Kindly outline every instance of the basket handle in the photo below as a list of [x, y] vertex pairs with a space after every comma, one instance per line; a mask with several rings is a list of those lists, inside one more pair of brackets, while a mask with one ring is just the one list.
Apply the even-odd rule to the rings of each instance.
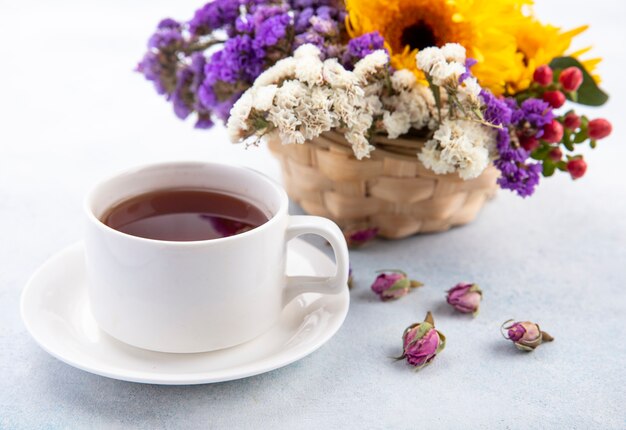
[[286, 235], [286, 242], [304, 234], [315, 234], [321, 236], [329, 242], [334, 252], [336, 263], [336, 272], [334, 276], [327, 277], [313, 276], [288, 276], [284, 296], [284, 303], [286, 304], [298, 295], [309, 292], [314, 292], [326, 294], [339, 294], [347, 285], [349, 270], [349, 261], [347, 245], [343, 234], [337, 225], [332, 221], [326, 218], [315, 216], [290, 216], [290, 220]]

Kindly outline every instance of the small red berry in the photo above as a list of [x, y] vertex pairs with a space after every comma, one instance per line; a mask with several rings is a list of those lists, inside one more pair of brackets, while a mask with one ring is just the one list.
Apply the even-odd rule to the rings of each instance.
[[570, 130], [575, 130], [579, 128], [581, 124], [581, 120], [579, 116], [572, 112], [566, 115], [564, 119], [564, 127]]
[[610, 134], [612, 130], [612, 126], [610, 122], [603, 118], [599, 118], [590, 121], [588, 125], [588, 134], [591, 139], [597, 140], [602, 139], [606, 137]]
[[581, 158], [577, 159], [574, 159], [567, 162], [566, 168], [569, 173], [574, 180], [580, 178], [585, 174], [587, 167], [586, 162]]
[[534, 81], [542, 86], [547, 86], [552, 83], [553, 79], [553, 72], [551, 68], [547, 65], [542, 65], [535, 70], [533, 76]]
[[583, 81], [583, 76], [582, 71], [577, 67], [573, 66], [567, 68], [563, 70], [559, 76], [559, 80], [564, 90], [569, 92], [575, 91], [579, 88]]
[[560, 148], [556, 147], [558, 148], [552, 148], [548, 154], [548, 155], [551, 160], [556, 162], [561, 160], [563, 154]]
[[526, 151], [531, 152], [536, 149], [539, 145], [539, 141], [536, 137], [532, 136], [528, 136], [522, 135], [519, 139], [520, 144]]
[[546, 141], [550, 143], [556, 143], [561, 141], [564, 132], [563, 127], [558, 121], [552, 119], [552, 122], [548, 124], [543, 127], [543, 134], [541, 138]]
[[565, 95], [560, 91], [547, 91], [543, 93], [543, 100], [548, 103], [551, 107], [555, 108], [560, 108], [565, 103], [566, 99]]

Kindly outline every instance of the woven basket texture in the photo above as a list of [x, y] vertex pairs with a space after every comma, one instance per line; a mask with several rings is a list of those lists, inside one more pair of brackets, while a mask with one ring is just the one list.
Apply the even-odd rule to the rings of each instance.
[[417, 136], [397, 139], [378, 138], [374, 141], [376, 148], [367, 159], [357, 160], [343, 135], [336, 132], [326, 132], [314, 140], [301, 144], [284, 145], [277, 139], [269, 139], [269, 148], [281, 163], [284, 183], [289, 196], [309, 214], [322, 216], [332, 219], [345, 231], [353, 231], [373, 227], [378, 228], [378, 236], [390, 239], [404, 238], [417, 233], [428, 233], [446, 231], [452, 227], [466, 224], [474, 220], [486, 201], [496, 194], [498, 171], [491, 165], [478, 177], [471, 180], [463, 180], [456, 174], [437, 175], [422, 164], [416, 155], [425, 138]]

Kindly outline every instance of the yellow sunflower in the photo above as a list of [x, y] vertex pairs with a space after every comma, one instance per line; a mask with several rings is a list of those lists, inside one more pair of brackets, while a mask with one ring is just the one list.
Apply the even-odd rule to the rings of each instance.
[[[589, 26], [582, 26], [566, 31], [554, 26], [540, 23], [534, 17], [530, 16], [515, 29], [515, 36], [518, 51], [521, 55], [515, 68], [511, 70], [507, 80], [507, 92], [513, 93], [527, 88], [532, 81], [534, 70], [539, 66], [550, 63], [553, 58], [565, 55], [579, 57], [589, 51], [590, 47], [573, 52], [568, 52], [574, 37], [586, 30]], [[597, 58], [585, 60], [579, 60], [591, 74], [601, 60]], [[594, 75], [594, 80], [599, 81], [599, 77]]]
[[415, 56], [418, 50], [431, 46], [439, 46], [451, 42], [459, 43], [467, 49], [468, 56], [477, 59], [478, 63], [472, 70], [482, 85], [498, 95], [508, 91], [526, 89], [535, 66], [547, 63], [552, 58], [563, 54], [569, 46], [573, 37], [585, 28], [564, 32], [557, 28], [543, 25], [529, 15], [532, 0], [346, 0], [348, 15], [346, 22], [349, 35], [355, 37], [377, 30], [383, 37], [394, 67], [412, 69], [421, 80], [424, 76], [416, 69]]

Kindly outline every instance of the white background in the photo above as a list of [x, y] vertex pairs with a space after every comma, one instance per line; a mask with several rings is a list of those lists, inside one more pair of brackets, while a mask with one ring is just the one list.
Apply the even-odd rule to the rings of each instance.
[[[594, 44], [593, 54], [606, 58], [599, 70], [612, 100], [601, 110], [588, 110], [592, 116], [607, 116], [614, 124], [614, 134], [587, 155], [588, 174], [574, 183], [564, 174], [543, 182], [535, 196], [524, 201], [504, 190], [473, 225], [439, 235], [421, 236], [396, 242], [381, 241], [351, 255], [357, 281], [349, 317], [339, 334], [317, 353], [287, 368], [242, 381], [199, 387], [158, 387], [119, 382], [87, 374], [58, 362], [33, 344], [19, 319], [19, 292], [31, 273], [48, 257], [81, 237], [81, 198], [96, 180], [126, 167], [161, 160], [202, 160], [239, 162], [279, 178], [278, 166], [265, 148], [248, 149], [228, 143], [221, 126], [209, 132], [194, 130], [191, 123], [181, 123], [141, 76], [132, 72], [156, 23], [164, 16], [187, 20], [201, 3], [190, 1], [0, 1], [0, 336], [0, 428], [224, 427], [299, 427], [419, 428], [623, 428], [626, 378], [624, 373], [626, 233], [624, 111], [626, 106], [625, 3], [618, 1], [543, 0], [536, 8], [540, 17], [568, 28], [589, 22], [592, 28], [576, 41], [578, 47]], [[397, 353], [403, 327], [423, 317], [428, 308], [439, 314], [438, 324], [448, 337], [448, 347], [432, 366], [417, 374], [387, 358]], [[558, 339], [529, 355], [521, 355], [499, 337], [498, 324], [511, 317], [537, 320]], [[376, 268], [402, 268], [429, 285], [398, 303], [379, 303], [368, 289]], [[481, 283], [486, 294], [482, 313], [475, 321], [459, 318], [440, 305], [444, 291], [463, 278]]]

